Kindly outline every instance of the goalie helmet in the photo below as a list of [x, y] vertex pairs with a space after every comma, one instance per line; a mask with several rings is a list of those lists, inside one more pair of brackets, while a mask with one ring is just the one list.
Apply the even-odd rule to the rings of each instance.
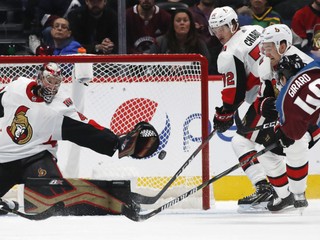
[[302, 60], [297, 54], [293, 54], [295, 55], [283, 56], [281, 59], [278, 64], [277, 69], [277, 73], [280, 80], [283, 76], [287, 79], [294, 75], [301, 69], [306, 65]]
[[285, 53], [292, 44], [293, 38], [293, 37], [292, 33], [290, 29], [287, 25], [283, 24], [275, 24], [269, 26], [265, 28], [260, 36], [260, 48], [262, 53], [264, 53], [264, 51], [262, 45], [264, 43], [274, 43], [276, 48], [277, 52], [281, 55], [279, 51], [280, 45], [281, 42], [285, 40], [287, 45], [287, 46], [285, 50]]
[[223, 7], [218, 8], [220, 7], [214, 9], [210, 15], [208, 22], [209, 24], [209, 31], [212, 36], [214, 35], [213, 29], [219, 27], [226, 25], [228, 26], [232, 33], [235, 33], [231, 30], [233, 29], [233, 22], [238, 23], [238, 17], [236, 13], [232, 8], [228, 6], [225, 6]]
[[62, 80], [61, 70], [58, 64], [51, 62], [43, 64], [38, 74], [37, 83], [40, 88], [39, 89], [39, 93], [46, 103], [51, 103], [54, 97], [57, 93], [61, 84]]

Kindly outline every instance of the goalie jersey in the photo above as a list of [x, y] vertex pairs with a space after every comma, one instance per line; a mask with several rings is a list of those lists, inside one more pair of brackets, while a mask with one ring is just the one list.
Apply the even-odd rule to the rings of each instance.
[[[27, 78], [21, 77], [6, 86], [6, 87], [0, 90], [0, 163], [8, 162], [32, 156], [40, 152], [47, 150], [55, 156], [57, 149], [57, 140], [68, 140], [82, 146], [87, 147], [97, 152], [111, 156], [114, 154], [118, 141], [118, 137], [108, 129], [98, 125], [95, 121], [87, 119], [84, 115], [77, 111], [71, 99], [60, 89], [50, 104], [47, 104], [42, 98], [37, 96], [33, 93], [33, 89], [38, 86], [36, 82]], [[84, 137], [83, 132], [87, 134]]]
[[236, 110], [241, 102], [245, 101], [251, 104], [255, 99], [259, 88], [260, 82], [258, 75], [258, 65], [261, 58], [259, 46], [259, 37], [263, 29], [261, 26], [242, 26], [223, 47], [222, 51], [218, 57], [218, 72], [223, 75], [224, 87], [222, 91], [222, 99], [224, 108], [232, 111]]

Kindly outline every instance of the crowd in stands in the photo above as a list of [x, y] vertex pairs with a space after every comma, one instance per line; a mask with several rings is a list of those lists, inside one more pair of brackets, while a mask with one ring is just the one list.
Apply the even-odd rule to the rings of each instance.
[[[14, 4], [22, 9], [22, 13], [17, 21], [21, 21], [24, 27], [22, 32], [25, 44], [21, 51], [10, 51], [4, 48], [0, 48], [0, 55], [28, 55], [62, 55], [79, 53], [102, 54], [119, 54], [119, 48], [119, 26], [125, 25], [126, 48], [125, 53], [131, 54], [154, 53], [199, 53], [207, 57], [210, 64], [209, 74], [217, 74], [216, 61], [222, 46], [220, 42], [208, 32], [208, 19], [214, 7], [229, 6], [235, 9], [239, 17], [239, 26], [255, 24], [265, 27], [275, 23], [286, 23], [294, 32], [296, 46], [316, 58], [320, 58], [317, 52], [320, 47], [320, 0], [180, 0], [128, 0], [124, 1], [114, 0], [6, 0], [0, 2], [0, 7], [5, 8], [7, 3]], [[7, 48], [12, 47], [9, 43], [0, 39], [1, 44], [7, 44]], [[5, 23], [9, 20], [0, 14], [0, 19]], [[125, 22], [118, 21], [125, 18]], [[125, 8], [121, 9], [122, 4]]]

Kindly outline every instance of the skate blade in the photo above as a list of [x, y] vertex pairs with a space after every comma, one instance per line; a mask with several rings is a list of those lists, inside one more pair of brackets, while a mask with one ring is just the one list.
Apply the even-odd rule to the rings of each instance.
[[263, 202], [258, 204], [242, 205], [239, 205], [238, 208], [237, 212], [240, 213], [265, 213], [270, 211], [267, 208], [267, 202]]
[[271, 213], [276, 214], [288, 214], [299, 215], [303, 215], [303, 210], [304, 212], [305, 207], [296, 208], [292, 205], [291, 205], [287, 207], [278, 211], [270, 211]]

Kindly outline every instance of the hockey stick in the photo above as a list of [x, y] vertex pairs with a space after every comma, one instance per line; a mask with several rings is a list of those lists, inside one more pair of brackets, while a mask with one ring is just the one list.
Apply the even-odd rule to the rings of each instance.
[[271, 150], [278, 146], [278, 142], [276, 142], [263, 149], [252, 156], [245, 161], [237, 164], [203, 183], [193, 188], [187, 192], [172, 200], [163, 205], [156, 209], [146, 214], [140, 214], [132, 208], [130, 206], [124, 205], [122, 207], [122, 214], [126, 216], [128, 218], [134, 221], [142, 221], [150, 218], [168, 208], [174, 205], [193, 194], [202, 189], [206, 187], [210, 184], [216, 181], [232, 172], [242, 166], [246, 164], [254, 159]]
[[183, 171], [189, 164], [197, 155], [208, 143], [213, 136], [214, 136], [216, 132], [215, 128], [201, 144], [191, 155], [187, 160], [174, 175], [161, 190], [157, 195], [153, 196], [145, 196], [138, 193], [133, 192], [130, 194], [131, 200], [137, 204], [152, 204], [156, 202], [171, 185]]
[[34, 214], [27, 214], [16, 210], [3, 207], [0, 208], [0, 209], [9, 213], [12, 213], [27, 219], [32, 220], [44, 220], [52, 216], [53, 216], [60, 211], [64, 209], [65, 206], [63, 202], [58, 202], [46, 210], [40, 213]]
[[236, 111], [235, 116], [235, 121], [237, 128], [240, 133], [245, 134], [258, 130], [262, 130], [270, 128], [275, 126], [276, 125], [276, 121], [271, 122], [267, 123], [265, 123], [261, 125], [251, 128], [243, 125], [241, 119], [240, 119], [238, 111]]

